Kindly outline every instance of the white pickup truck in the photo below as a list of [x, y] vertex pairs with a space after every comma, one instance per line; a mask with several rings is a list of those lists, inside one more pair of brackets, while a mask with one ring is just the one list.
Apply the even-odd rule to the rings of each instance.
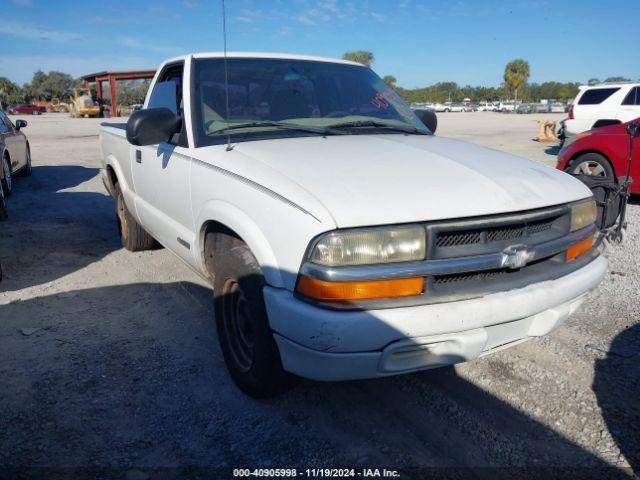
[[369, 68], [348, 61], [292, 55], [244, 53], [198, 53], [168, 60], [159, 67], [142, 109], [131, 116], [127, 124], [102, 124], [100, 139], [104, 160], [103, 181], [116, 202], [122, 243], [127, 250], [145, 250], [159, 242], [212, 283], [219, 341], [231, 376], [243, 391], [258, 398], [281, 392], [297, 376], [326, 381], [379, 377], [463, 362], [548, 333], [560, 326], [602, 280], [608, 264], [594, 240], [596, 209], [589, 189], [567, 174], [515, 156], [434, 135], [436, 115], [424, 109], [420, 118]]

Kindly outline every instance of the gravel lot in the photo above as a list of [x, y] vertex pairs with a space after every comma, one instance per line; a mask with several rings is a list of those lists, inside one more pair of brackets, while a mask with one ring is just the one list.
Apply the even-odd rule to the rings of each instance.
[[[574, 469], [578, 477], [602, 478], [606, 474], [640, 474], [640, 234], [638, 202], [630, 207], [628, 235], [624, 244], [607, 250], [611, 268], [604, 283], [564, 327], [550, 335], [464, 365], [381, 380], [327, 384], [305, 381], [284, 397], [260, 402], [240, 394], [227, 375], [215, 333], [210, 288], [167, 250], [132, 254], [120, 248], [112, 199], [106, 194], [99, 178], [98, 119], [71, 119], [62, 113], [26, 119], [35, 167], [33, 177], [17, 179], [15, 195], [8, 200], [10, 220], [0, 224], [0, 260], [6, 277], [0, 284], [0, 478], [11, 478], [26, 466], [34, 477], [43, 473], [32, 468], [56, 468], [58, 477], [147, 478], [231, 478], [231, 467], [289, 467], [308, 468], [348, 466], [402, 468], [404, 478], [424, 478], [427, 471], [437, 476], [506, 478], [506, 474], [538, 474], [548, 479]], [[458, 138], [525, 156], [552, 166], [555, 162], [554, 147], [532, 141], [537, 131], [536, 119], [562, 115], [509, 115], [481, 112], [441, 114], [438, 135]]]

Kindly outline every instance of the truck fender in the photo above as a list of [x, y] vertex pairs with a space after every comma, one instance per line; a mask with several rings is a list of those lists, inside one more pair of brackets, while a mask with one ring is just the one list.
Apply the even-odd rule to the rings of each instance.
[[198, 247], [196, 260], [201, 271], [206, 272], [204, 249], [206, 223], [212, 221], [218, 222], [237, 233], [250, 249], [261, 267], [267, 284], [276, 287], [284, 287], [284, 283], [273, 251], [268, 241], [258, 226], [246, 213], [236, 206], [222, 200], [210, 200], [203, 205], [196, 217], [196, 224], [198, 228], [197, 241]]

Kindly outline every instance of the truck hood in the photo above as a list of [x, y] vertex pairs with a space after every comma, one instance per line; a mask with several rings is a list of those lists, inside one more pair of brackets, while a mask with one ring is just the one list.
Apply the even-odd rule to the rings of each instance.
[[[323, 205], [340, 228], [457, 218], [520, 211], [560, 204], [589, 197], [592, 193], [580, 182], [558, 170], [509, 154], [459, 141], [433, 136], [383, 134], [293, 138], [237, 143], [234, 150], [264, 164], [296, 184]], [[288, 198], [294, 202], [303, 202], [309, 196], [300, 194], [300, 198]], [[265, 185], [273, 189], [277, 191], [277, 185]]]

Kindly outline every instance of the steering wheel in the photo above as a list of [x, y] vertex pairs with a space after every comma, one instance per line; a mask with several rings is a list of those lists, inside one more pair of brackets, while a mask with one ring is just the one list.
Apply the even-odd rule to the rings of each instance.
[[347, 112], [338, 110], [339, 111], [335, 111], [328, 113], [329, 114], [325, 115], [325, 118], [335, 118], [347, 116], [351, 115]]

